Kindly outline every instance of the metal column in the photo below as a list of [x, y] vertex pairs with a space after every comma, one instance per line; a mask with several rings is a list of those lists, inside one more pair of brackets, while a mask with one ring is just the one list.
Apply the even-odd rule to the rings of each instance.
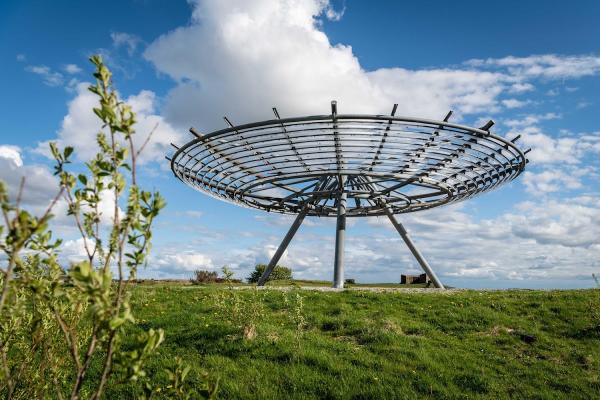
[[445, 288], [420, 252], [417, 248], [404, 227], [395, 217], [389, 205], [383, 202], [385, 212], [388, 217], [402, 238], [425, 272], [429, 277], [433, 283], [435, 287], [443, 289]]
[[308, 206], [305, 206], [297, 216], [292, 225], [271, 259], [270, 262], [256, 285], [263, 286], [279, 261], [284, 252], [297, 231], [302, 223], [305, 217], [309, 210]]
[[344, 247], [346, 223], [346, 210], [347, 194], [344, 190], [345, 186], [346, 178], [343, 174], [340, 178], [340, 193], [338, 199], [338, 207], [337, 216], [336, 233], [335, 254], [333, 288], [344, 288]]

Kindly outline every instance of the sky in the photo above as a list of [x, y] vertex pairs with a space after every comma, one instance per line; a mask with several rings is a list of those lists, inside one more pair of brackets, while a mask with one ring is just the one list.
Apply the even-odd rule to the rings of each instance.
[[[271, 107], [276, 106], [283, 117], [328, 113], [330, 100], [337, 100], [339, 113], [389, 113], [394, 102], [399, 104], [397, 115], [442, 119], [449, 109], [454, 111], [453, 122], [477, 126], [492, 118], [496, 123], [491, 131], [508, 139], [520, 134], [522, 148], [531, 148], [527, 170], [513, 182], [475, 199], [445, 207], [398, 216], [445, 285], [474, 288], [582, 288], [595, 286], [591, 274], [600, 274], [600, 23], [600, 2], [594, 1], [415, 2], [298, 0], [209, 0], [35, 1], [4, 1], [0, 3], [0, 161], [0, 174], [14, 197], [21, 176], [27, 176], [24, 204], [35, 213], [45, 209], [56, 185], [47, 151], [49, 141], [75, 146], [76, 170], [95, 152], [94, 137], [100, 127], [91, 110], [97, 100], [88, 90], [92, 69], [88, 56], [100, 53], [113, 71], [116, 88], [138, 113], [137, 144], [158, 126], [140, 161], [140, 174], [144, 187], [161, 191], [169, 204], [157, 221], [152, 256], [140, 277], [186, 279], [197, 269], [218, 270], [227, 264], [240, 279], [248, 276], [255, 263], [267, 263], [293, 220], [290, 216], [275, 215], [236, 206], [198, 193], [174, 178], [164, 157], [172, 153], [171, 143], [182, 144], [193, 138], [187, 131], [191, 125], [203, 133], [223, 128], [225, 114], [235, 125], [272, 118]], [[396, 282], [402, 273], [417, 273], [420, 268], [386, 218], [364, 218], [348, 222], [346, 250], [346, 277], [362, 282]], [[297, 279], [332, 279], [335, 220], [324, 218], [307, 218], [280, 263], [291, 267]], [[60, 251], [65, 264], [81, 258], [83, 249], [71, 220], [60, 203], [52, 229], [66, 239]]]

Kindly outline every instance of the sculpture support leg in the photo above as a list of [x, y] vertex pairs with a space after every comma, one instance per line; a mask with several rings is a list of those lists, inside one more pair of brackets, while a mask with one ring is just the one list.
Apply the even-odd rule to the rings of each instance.
[[402, 238], [425, 272], [429, 277], [433, 283], [435, 287], [443, 289], [445, 288], [420, 252], [417, 248], [404, 227], [395, 217], [392, 211], [386, 203], [383, 207], [386, 213], [386, 214]]
[[297, 216], [292, 225], [271, 259], [268, 265], [263, 274], [260, 278], [257, 284], [259, 286], [263, 286], [267, 280], [283, 254], [292, 239], [302, 223], [305, 217], [308, 212], [308, 207], [304, 207], [300, 213]]
[[341, 193], [338, 200], [338, 206], [336, 231], [335, 254], [333, 288], [344, 288], [344, 247], [346, 223], [346, 211], [347, 193], [343, 192], [346, 178], [343, 175], [340, 180]]

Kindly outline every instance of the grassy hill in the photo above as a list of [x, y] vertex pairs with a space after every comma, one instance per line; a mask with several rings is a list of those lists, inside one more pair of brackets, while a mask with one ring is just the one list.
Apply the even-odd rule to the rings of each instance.
[[[133, 295], [134, 312], [139, 326], [165, 329], [167, 337], [158, 355], [150, 363], [150, 371], [161, 365], [174, 365], [177, 356], [193, 365], [188, 384], [201, 388], [203, 371], [213, 383], [219, 378], [219, 398], [304, 399], [440, 398], [463, 399], [489, 398], [582, 399], [600, 398], [600, 290], [544, 291], [503, 291], [391, 292], [377, 293], [365, 291], [324, 292], [304, 290], [232, 290], [220, 285], [204, 287], [172, 285], [137, 285]], [[128, 396], [128, 386], [114, 383], [106, 398], [119, 398]]]

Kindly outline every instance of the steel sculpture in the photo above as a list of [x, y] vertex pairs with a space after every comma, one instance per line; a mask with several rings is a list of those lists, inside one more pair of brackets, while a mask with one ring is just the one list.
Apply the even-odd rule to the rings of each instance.
[[225, 117], [228, 128], [203, 135], [191, 128], [194, 139], [181, 147], [174, 145], [176, 151], [170, 160], [172, 171], [178, 179], [208, 195], [244, 206], [271, 212], [296, 215], [295, 220], [268, 265], [258, 284], [264, 284], [306, 216], [337, 217], [333, 286], [343, 289], [344, 281], [343, 254], [346, 217], [387, 216], [419, 263], [437, 288], [444, 287], [395, 215], [414, 212], [464, 200], [515, 179], [525, 168], [527, 151], [521, 151], [515, 144], [519, 136], [509, 141], [489, 131], [495, 122], [490, 121], [479, 129], [449, 122], [451, 110], [442, 121], [396, 116], [397, 103], [389, 115], [353, 115], [337, 114], [337, 103], [332, 101], [330, 114], [282, 119], [274, 107], [275, 119], [235, 126]]

